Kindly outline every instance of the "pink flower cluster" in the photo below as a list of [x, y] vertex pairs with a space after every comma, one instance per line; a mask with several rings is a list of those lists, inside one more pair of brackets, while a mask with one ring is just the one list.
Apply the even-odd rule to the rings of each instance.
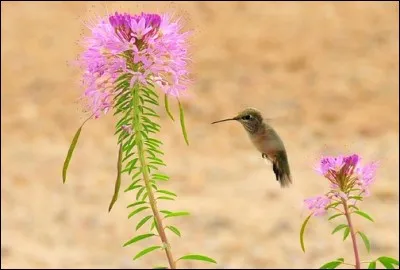
[[326, 196], [316, 196], [304, 200], [304, 202], [307, 208], [312, 211], [314, 216], [320, 216], [326, 213], [326, 207], [330, 204], [331, 200]]
[[[315, 170], [328, 179], [331, 183], [331, 188], [341, 188], [346, 187], [350, 188], [357, 187], [366, 192], [368, 192], [368, 188], [373, 182], [375, 175], [377, 167], [377, 163], [375, 162], [367, 164], [363, 166], [361, 162], [361, 157], [355, 154], [349, 156], [327, 157], [323, 157], [318, 165]], [[355, 184], [349, 186], [349, 182]], [[341, 190], [345, 192], [347, 190]]]
[[116, 13], [108, 17], [100, 18], [94, 25], [90, 25], [91, 35], [82, 40], [85, 50], [79, 57], [79, 62], [83, 70], [83, 84], [85, 88], [85, 95], [88, 105], [97, 118], [102, 113], [106, 113], [112, 106], [115, 93], [115, 81], [121, 74], [129, 74], [131, 87], [137, 82], [146, 85], [150, 82], [158, 86], [167, 94], [177, 96], [186, 90], [190, 82], [188, 68], [188, 42], [189, 32], [183, 32], [182, 27], [179, 20], [173, 22], [167, 14], [162, 15], [141, 13], [140, 15], [120, 14]]
[[375, 162], [364, 165], [362, 165], [360, 156], [355, 154], [349, 156], [327, 157], [323, 157], [316, 168], [316, 171], [330, 181], [332, 190], [327, 195], [314, 197], [305, 200], [304, 203], [309, 210], [312, 210], [315, 216], [321, 215], [326, 212], [326, 207], [330, 204], [333, 197], [347, 200], [351, 189], [357, 189], [361, 191], [361, 194], [368, 195], [370, 186], [374, 180], [377, 168], [377, 163]]

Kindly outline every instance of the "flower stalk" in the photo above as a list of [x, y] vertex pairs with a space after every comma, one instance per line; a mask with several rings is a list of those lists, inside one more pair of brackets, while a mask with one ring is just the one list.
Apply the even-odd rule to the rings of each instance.
[[347, 206], [347, 201], [344, 199], [342, 199], [342, 203], [344, 208], [344, 211], [348, 225], [350, 232], [350, 236], [351, 234], [353, 248], [355, 260], [355, 268], [357, 269], [361, 269], [360, 261], [357, 243], [356, 235], [349, 211], [348, 204]]
[[[141, 114], [140, 110], [133, 110], [134, 114], [132, 118], [132, 126], [134, 126], [136, 131], [136, 138], [135, 136], [139, 160], [142, 168], [143, 181], [144, 181], [149, 201], [154, 217], [157, 230], [163, 244], [170, 267], [170, 269], [176, 269], [176, 264], [173, 258], [170, 245], [168, 241], [159, 211], [157, 207], [157, 203], [155, 198], [153, 192], [148, 171], [148, 165], [146, 161], [145, 154], [145, 147], [142, 139], [142, 135], [140, 131], [142, 130], [142, 125], [140, 121], [141, 116], [137, 114]], [[134, 98], [134, 104], [139, 104], [140, 100], [139, 91], [140, 91], [139, 87], [134, 87], [132, 95]]]

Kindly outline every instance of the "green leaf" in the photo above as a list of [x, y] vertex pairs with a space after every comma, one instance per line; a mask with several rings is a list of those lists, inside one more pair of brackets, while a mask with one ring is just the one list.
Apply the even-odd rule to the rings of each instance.
[[85, 124], [93, 115], [90, 116], [90, 117], [85, 120], [75, 134], [72, 141], [67, 154], [66, 158], [64, 162], [62, 174], [63, 182], [64, 184], [66, 181], [66, 175], [67, 171], [72, 155], [77, 143], [82, 129]]
[[138, 201], [136, 202], [131, 204], [126, 207], [128, 208], [132, 207], [146, 203], [146, 201]]
[[350, 196], [349, 199], [353, 199], [362, 201], [363, 199], [363, 197], [361, 196]]
[[331, 234], [333, 234], [344, 228], [348, 227], [349, 226], [345, 224], [341, 224], [339, 225], [333, 230]]
[[133, 259], [134, 260], [135, 260], [155, 250], [163, 248], [160, 246], [152, 246], [150, 247], [145, 249], [139, 252]]
[[351, 208], [355, 208], [353, 209], [359, 210], [359, 208], [354, 205], [349, 205], [348, 208], [350, 209]]
[[344, 232], [343, 241], [347, 238], [350, 232], [350, 231], [349, 227], [347, 227]]
[[161, 197], [157, 197], [157, 201], [158, 199], [165, 200], [176, 200], [174, 198], [163, 196], [159, 196]]
[[179, 229], [178, 229], [175, 227], [171, 225], [166, 227], [167, 228], [177, 235], [177, 236], [181, 237], [181, 233], [180, 233]]
[[130, 184], [130, 185], [126, 190], [125, 188], [125, 192], [135, 189], [139, 187], [141, 187], [143, 186], [139, 184], [138, 186], [138, 182], [142, 180], [140, 179], [138, 179], [136, 180]]
[[189, 145], [188, 137], [187, 134], [185, 126], [184, 115], [183, 107], [182, 106], [178, 98], [177, 99], [179, 105], [180, 115], [180, 122], [184, 138], [187, 145]]
[[203, 255], [193, 254], [188, 254], [190, 255], [186, 255], [178, 259], [178, 261], [181, 260], [198, 260], [207, 262], [216, 263], [218, 263], [215, 260], [209, 257]]
[[123, 162], [124, 162], [130, 157], [135, 154], [133, 153], [135, 152], [133, 152], [129, 153], [127, 156], [126, 154], [122, 161]]
[[169, 214], [173, 212], [166, 210], [165, 210], [160, 210], [160, 212], [164, 214]]
[[146, 102], [151, 103], [154, 105], [158, 106], [159, 105], [158, 101], [157, 101], [153, 99], [151, 99], [147, 97], [147, 98], [142, 99]]
[[145, 191], [146, 187], [143, 186], [137, 193], [136, 196], [136, 200], [139, 200], [140, 195]]
[[334, 261], [332, 261], [327, 263], [320, 267], [320, 269], [334, 269], [338, 266], [344, 262], [336, 260]]
[[135, 158], [131, 160], [131, 162], [130, 160], [126, 166], [126, 168], [129, 168], [129, 172], [133, 170], [135, 168], [137, 168], [135, 166], [138, 160], [138, 158]]
[[166, 111], [170, 118], [174, 121], [174, 118], [171, 113], [169, 107], [168, 96], [166, 93], [164, 96], [164, 102]]
[[143, 195], [142, 198], [143, 201], [146, 200], [146, 199], [148, 196], [147, 190]]
[[188, 212], [173, 212], [168, 214], [164, 217], [166, 218], [170, 217], [185, 216], [190, 215], [190, 213]]
[[153, 268], [151, 269], [168, 269], [168, 267], [162, 266], [157, 266]]
[[368, 269], [376, 269], [376, 261], [373, 261], [369, 263]]
[[167, 194], [168, 195], [177, 197], [178, 196], [174, 193], [166, 190], [157, 190], [158, 194], [159, 193]]
[[131, 185], [126, 189], [123, 191], [125, 192], [136, 189], [144, 186], [141, 185]]
[[364, 212], [358, 210], [353, 212], [373, 222], [375, 221], [369, 216], [369, 215]]
[[157, 222], [155, 218], [153, 218], [153, 220], [152, 224], [150, 228], [150, 232], [151, 231], [156, 227]]
[[149, 208], [148, 206], [143, 206], [145, 207], [141, 207], [135, 210], [128, 215], [128, 219], [130, 218], [136, 214], [137, 214]]
[[363, 241], [368, 252], [369, 254], [370, 250], [370, 244], [369, 240], [365, 234], [359, 231], [357, 233], [359, 234]]
[[398, 266], [399, 265], [399, 261], [393, 258], [385, 256], [382, 256], [377, 259], [381, 264], [385, 266], [386, 269], [394, 269], [393, 264]]
[[335, 202], [331, 204], [329, 204], [326, 208], [326, 209], [333, 208], [341, 204], [341, 202]]
[[169, 177], [165, 175], [159, 174], [153, 174], [152, 177], [152, 179], [162, 181], [168, 181], [169, 179]]
[[305, 220], [302, 225], [301, 227], [300, 234], [300, 241], [301, 247], [303, 251], [304, 252], [305, 252], [304, 241], [304, 234], [305, 228], [308, 222], [312, 215], [311, 213]]
[[122, 146], [120, 143], [119, 150], [117, 165], [117, 177], [116, 179], [114, 193], [108, 209], [109, 211], [110, 212], [113, 206], [117, 199], [121, 184], [121, 172], [122, 164], [121, 160], [122, 156]]
[[156, 234], [150, 233], [152, 234], [143, 234], [135, 237], [128, 241], [123, 245], [124, 247], [131, 244], [147, 238], [154, 236]]
[[336, 214], [328, 218], [330, 219], [327, 220], [331, 220], [344, 214], [340, 213], [338, 214]]
[[136, 229], [136, 231], [140, 229], [149, 219], [153, 217], [154, 216], [150, 215], [145, 217], [137, 224]]

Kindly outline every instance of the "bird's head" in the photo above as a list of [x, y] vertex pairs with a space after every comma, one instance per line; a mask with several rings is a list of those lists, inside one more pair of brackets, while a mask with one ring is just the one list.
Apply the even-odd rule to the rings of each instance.
[[232, 118], [225, 119], [217, 121], [212, 123], [213, 124], [226, 121], [230, 121], [235, 120], [241, 123], [246, 130], [250, 133], [255, 133], [262, 124], [263, 120], [261, 113], [257, 110], [253, 108], [248, 108], [238, 113], [238, 115]]

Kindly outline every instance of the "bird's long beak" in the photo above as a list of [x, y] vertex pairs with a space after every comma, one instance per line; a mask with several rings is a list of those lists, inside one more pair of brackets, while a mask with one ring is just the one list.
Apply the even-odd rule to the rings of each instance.
[[235, 117], [233, 118], [225, 119], [213, 122], [210, 124], [221, 123], [219, 122], [230, 121], [237, 120], [237, 117]]

